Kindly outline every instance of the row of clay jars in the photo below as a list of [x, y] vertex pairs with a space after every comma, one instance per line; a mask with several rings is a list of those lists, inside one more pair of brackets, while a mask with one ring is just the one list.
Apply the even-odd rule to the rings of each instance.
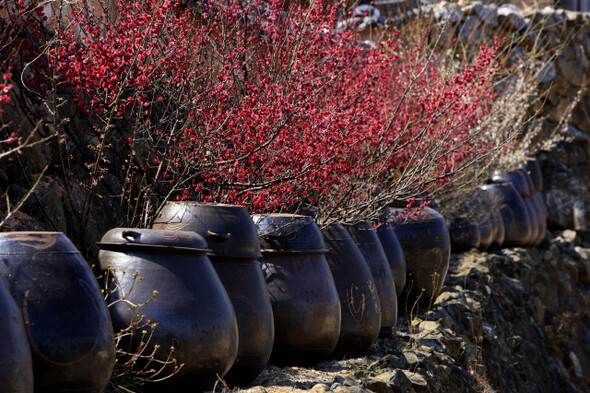
[[484, 250], [499, 248], [504, 241], [505, 232], [501, 214], [493, 196], [490, 186], [486, 185], [472, 190], [460, 201], [455, 201], [452, 207], [447, 206], [447, 218], [451, 244], [453, 252], [461, 252], [476, 248]]
[[532, 246], [539, 245], [545, 237], [546, 227], [546, 212], [540, 192], [535, 190], [533, 181], [525, 169], [520, 169], [501, 173], [495, 173], [492, 177], [491, 181], [495, 184], [506, 184], [502, 189], [507, 189], [509, 184], [515, 187], [519, 197], [513, 196], [509, 197], [498, 195], [501, 214], [504, 220], [505, 232], [504, 246]]
[[[265, 285], [275, 300], [286, 287], [277, 284], [275, 272], [285, 272], [284, 266], [272, 262], [274, 250], [267, 244], [267, 255], [262, 260], [266, 275], [264, 280], [258, 261], [260, 251], [258, 237], [244, 208], [230, 205], [169, 203], [156, 221], [155, 227], [174, 231], [118, 228], [108, 232], [101, 241], [100, 264], [105, 271], [111, 269], [114, 275], [111, 314], [117, 330], [123, 330], [135, 322], [143, 323], [150, 344], [159, 349], [155, 353], [155, 359], [166, 360], [170, 356], [176, 359], [164, 373], [177, 373], [163, 383], [145, 387], [143, 391], [158, 391], [164, 387], [178, 391], [195, 388], [206, 389], [220, 376], [226, 376], [233, 383], [250, 383], [266, 365], [273, 346], [274, 322], [293, 314], [293, 309], [280, 311], [274, 319]], [[327, 247], [316, 245], [315, 254], [320, 255], [318, 266], [328, 267], [316, 286], [328, 289], [325, 293], [330, 305], [323, 304], [314, 311], [308, 302], [299, 309], [313, 319], [308, 325], [325, 327], [329, 334], [304, 344], [299, 356], [317, 361], [326, 356], [348, 356], [364, 353], [380, 333], [389, 334], [395, 325], [397, 316], [396, 277], [405, 279], [405, 253], [415, 253], [406, 241], [416, 235], [408, 235], [404, 223], [381, 227], [379, 236], [367, 222], [352, 226], [331, 225], [324, 228], [321, 236], [311, 236], [325, 240]], [[410, 276], [413, 290], [423, 286], [419, 281], [420, 274], [427, 277], [420, 294], [432, 298], [439, 290], [445, 275], [444, 258], [437, 258], [435, 270], [443, 266], [444, 272], [427, 273], [424, 264]], [[379, 238], [391, 238], [388, 228], [403, 234], [404, 242], [387, 245], [386, 249], [398, 249], [386, 253]], [[43, 250], [52, 246], [52, 238], [41, 238], [21, 238], [21, 242], [31, 241], [36, 248]], [[286, 324], [282, 336], [295, 333], [302, 340], [296, 329], [305, 325], [300, 319]], [[136, 350], [145, 344], [146, 335], [140, 334], [128, 344]], [[108, 379], [104, 374], [95, 372], [87, 374], [103, 384], [92, 391], [100, 391]], [[111, 355], [103, 360], [113, 359], [112, 328], [108, 333], [101, 330], [102, 340], [111, 341]], [[297, 221], [307, 221], [306, 227], [315, 227], [310, 218], [298, 216]], [[422, 218], [411, 223], [420, 227], [430, 220]], [[302, 292], [306, 298], [315, 289], [309, 288]], [[281, 344], [276, 346], [277, 359], [281, 356]], [[419, 240], [422, 249], [426, 249], [422, 236]], [[279, 302], [273, 301], [273, 308], [280, 309]], [[69, 268], [80, 277], [80, 269]], [[306, 254], [310, 250], [290, 250]], [[295, 260], [295, 267], [306, 258]], [[86, 322], [93, 323], [93, 318], [85, 317]], [[102, 350], [104, 343], [92, 349]], [[110, 322], [107, 314], [101, 320]]]
[[[331, 224], [319, 230], [310, 217], [280, 214], [254, 217], [263, 248], [262, 268], [265, 274], [275, 317], [276, 334], [272, 360], [279, 363], [308, 364], [318, 360], [318, 355], [341, 357], [363, 354], [380, 334], [391, 334], [397, 319], [397, 299], [391, 267], [373, 226], [365, 222], [354, 225]], [[339, 324], [330, 337], [336, 339], [330, 349], [327, 345], [330, 340], [320, 340], [319, 331], [327, 338], [327, 328], [332, 327], [336, 318], [330, 317], [325, 323], [328, 297], [324, 290], [331, 287], [333, 281], [339, 312]]]
[[[180, 390], [189, 385], [205, 386], [211, 383], [211, 367], [206, 376], [190, 367], [203, 367], [190, 362], [180, 333], [173, 333], [173, 327], [191, 325], [190, 321], [178, 323], [166, 312], [177, 309], [170, 298], [189, 285], [185, 281], [196, 274], [171, 267], [179, 258], [172, 260], [172, 265], [161, 267], [163, 262], [152, 256], [143, 266], [130, 263], [129, 247], [153, 252], [157, 249], [176, 252], [185, 248], [190, 255], [199, 252], [202, 260], [205, 245], [193, 240], [193, 246], [165, 242], [187, 233], [201, 234], [210, 252], [209, 256], [230, 299], [237, 318], [237, 341], [242, 349], [244, 340], [250, 352], [243, 355], [237, 350], [237, 361], [233, 363], [230, 346], [215, 344], [224, 351], [227, 361], [217, 363], [215, 372], [222, 377], [229, 367], [233, 369], [227, 374], [233, 383], [248, 383], [261, 371], [272, 352], [272, 360], [281, 363], [314, 363], [329, 356], [350, 356], [364, 353], [379, 335], [392, 332], [397, 316], [396, 279], [403, 284], [405, 277], [405, 257], [407, 252], [415, 259], [424, 259], [424, 255], [439, 256], [428, 266], [421, 260], [413, 273], [409, 292], [413, 293], [419, 288], [420, 295], [432, 299], [440, 290], [448, 265], [448, 235], [443, 223], [442, 247], [429, 247], [419, 230], [432, 233], [432, 213], [421, 214], [421, 219], [412, 221], [416, 227], [412, 235], [405, 234], [405, 223], [385, 225], [377, 232], [366, 222], [354, 226], [330, 225], [320, 231], [309, 216], [275, 215], [254, 217], [259, 239], [237, 228], [247, 221], [244, 207], [189, 202], [175, 203], [166, 205], [153, 227], [176, 231], [134, 230], [117, 229], [105, 236], [101, 245], [101, 266], [117, 266], [119, 273], [119, 285], [132, 287], [130, 270], [142, 270], [144, 297], [154, 290], [159, 290], [158, 302], [144, 306], [141, 311], [159, 323], [160, 336], [157, 329], [151, 334], [166, 355], [173, 344], [178, 361], [186, 365], [168, 384]], [[129, 311], [122, 305], [113, 318], [122, 327], [129, 321], [122, 317]], [[219, 341], [225, 343], [231, 340], [231, 318], [227, 318], [224, 331], [229, 338]], [[215, 265], [226, 261], [228, 256], [234, 258], [226, 273]], [[269, 293], [272, 310], [261, 300], [260, 289]], [[257, 265], [261, 250], [261, 268], [245, 269], [247, 265]], [[379, 238], [396, 240], [384, 248]], [[406, 241], [399, 243], [394, 232], [400, 231]], [[416, 240], [422, 253], [415, 253], [415, 245], [407, 239]], [[260, 283], [258, 271], [262, 272], [264, 283]], [[148, 240], [154, 233], [159, 239]], [[183, 383], [173, 386], [175, 380]], [[168, 284], [161, 282], [165, 276]]]
[[458, 252], [474, 248], [479, 248], [483, 250], [498, 248], [505, 246], [531, 246], [540, 244], [545, 237], [546, 225], [546, 215], [545, 210], [540, 192], [542, 188], [542, 179], [540, 169], [535, 159], [528, 159], [524, 168], [506, 172], [494, 172], [489, 184], [477, 188], [463, 200], [458, 202], [455, 209], [449, 216], [449, 228], [453, 251]]
[[[391, 268], [375, 232], [367, 223], [346, 227], [335, 225], [324, 228], [320, 236], [325, 241], [325, 245], [315, 245], [315, 251], [311, 251], [301, 244], [302, 234], [316, 231], [310, 217], [286, 215], [271, 215], [255, 218], [263, 250], [261, 263], [272, 306], [272, 312], [267, 313], [275, 324], [275, 338], [272, 353], [273, 361], [284, 362], [288, 356], [310, 363], [331, 352], [335, 356], [347, 356], [365, 351], [372, 343], [380, 332], [385, 333], [392, 331], [397, 319], [397, 298]], [[203, 234], [213, 252], [210, 257], [219, 274], [215, 259], [221, 251], [219, 246], [224, 243], [228, 248], [232, 238], [245, 240], [247, 236], [235, 233], [238, 219], [229, 217], [234, 214], [238, 206], [188, 203], [169, 203], [162, 211], [154, 227], [179, 230], [188, 230]], [[322, 304], [320, 309], [313, 313], [314, 304], [301, 304], [300, 323], [293, 324], [294, 305], [302, 294], [306, 297], [319, 290], [306, 286], [295, 289], [294, 283], [303, 280], [288, 271], [298, 265], [305, 264], [313, 260], [316, 265], [321, 266], [324, 260], [329, 268], [330, 276], [316, 272], [315, 280], [322, 280], [320, 287], [330, 289], [332, 281], [338, 297], [340, 317], [336, 316], [333, 311], [334, 307], [325, 303], [330, 297], [331, 290], [327, 290], [317, 302]], [[327, 329], [334, 324], [340, 325], [334, 329], [337, 339], [330, 349], [330, 339], [321, 344], [306, 337], [301, 328], [305, 313]], [[238, 330], [241, 325], [239, 320], [264, 315], [259, 307], [255, 309], [238, 303], [255, 297], [242, 291], [238, 300], [232, 299], [232, 303], [238, 317]], [[233, 276], [253, 287], [260, 286], [257, 280], [253, 280], [235, 270]], [[230, 296], [240, 286], [225, 279], [221, 273], [220, 277]], [[255, 333], [251, 329], [243, 333], [247, 340], [261, 337], [261, 332]], [[273, 248], [273, 237], [282, 241], [283, 247]], [[216, 210], [215, 217], [205, 217], [204, 210]], [[230, 382], [239, 383], [245, 379], [233, 378], [229, 372]], [[255, 320], [262, 329], [273, 330], [269, 326]], [[268, 354], [268, 346], [261, 347], [259, 342], [258, 350]], [[290, 292], [291, 300], [286, 300], [285, 291]], [[312, 236], [308, 242], [313, 242], [318, 236]], [[245, 310], [241, 319], [239, 309]], [[249, 238], [248, 244], [254, 244], [253, 239]], [[218, 222], [225, 222], [227, 226], [223, 227]], [[238, 342], [242, 343], [242, 331]], [[317, 335], [327, 337], [328, 333]], [[291, 248], [283, 248], [288, 243]], [[287, 312], [283, 307], [290, 308]], [[305, 344], [306, 339], [311, 345]]]

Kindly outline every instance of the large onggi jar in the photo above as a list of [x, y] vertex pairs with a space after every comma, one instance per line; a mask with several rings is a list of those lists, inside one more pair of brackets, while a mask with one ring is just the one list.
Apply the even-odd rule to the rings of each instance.
[[4, 278], [17, 305], [23, 313], [32, 355], [35, 392], [68, 393], [101, 393], [110, 379], [115, 360], [115, 350], [113, 329], [107, 308], [96, 279], [83, 257], [72, 243], [63, 233], [51, 232], [12, 232], [0, 234], [0, 276]]
[[273, 310], [275, 336], [271, 361], [280, 364], [314, 364], [327, 358], [333, 351], [339, 339], [341, 320], [341, 308], [334, 280], [325, 255], [327, 251], [319, 229], [311, 217], [287, 214], [271, 214], [253, 217], [262, 248], [261, 264]]
[[388, 260], [379, 238], [371, 224], [367, 220], [353, 225], [345, 225], [352, 238], [363, 255], [368, 265], [374, 280], [379, 298], [381, 309], [381, 330], [380, 334], [385, 337], [391, 335], [396, 324], [397, 320], [397, 297], [395, 285]]
[[184, 201], [186, 202], [168, 202], [162, 209], [153, 226], [154, 229], [178, 230], [195, 232], [204, 238], [210, 251], [209, 258], [228, 294], [235, 311], [238, 325], [239, 337], [238, 353], [234, 365], [226, 376], [226, 380], [235, 385], [246, 385], [252, 382], [266, 366], [271, 355], [274, 336], [274, 326], [272, 308], [259, 261], [261, 256], [258, 236], [252, 220], [246, 208], [242, 206], [224, 204]]
[[2, 340], [0, 347], [0, 386], [0, 393], [33, 393], [34, 382], [33, 379], [33, 369], [30, 348], [21, 311], [16, 304], [3, 278], [0, 276], [0, 336]]
[[[176, 366], [183, 365], [176, 375], [157, 383], [147, 383], [143, 389], [154, 391], [187, 391], [191, 389], [203, 390], [211, 387], [218, 377], [223, 377], [234, 363], [238, 347], [238, 335], [236, 317], [227, 294], [207, 256], [207, 245], [203, 238], [197, 234], [190, 232], [121, 228], [115, 228], [106, 233], [101, 240], [99, 256], [100, 267], [114, 277], [115, 290], [110, 300], [115, 303], [110, 309], [116, 331], [124, 330], [133, 324], [146, 324], [139, 329], [147, 331], [145, 335], [138, 331], [129, 345], [138, 349], [142, 340], [147, 346], [146, 354], [156, 349], [155, 360], [166, 361], [169, 357], [178, 360], [165, 366], [160, 376], [172, 375]], [[144, 367], [145, 363], [138, 362], [138, 367]]]
[[381, 327], [381, 309], [378, 292], [370, 270], [361, 252], [348, 232], [342, 224], [331, 224], [322, 228], [321, 232], [328, 250], [326, 257], [330, 269], [333, 275], [341, 306], [341, 324], [340, 335], [334, 353], [336, 357], [361, 355], [367, 351], [379, 335]]
[[391, 213], [388, 219], [394, 230], [403, 250], [406, 263], [407, 274], [405, 287], [399, 299], [399, 313], [409, 313], [416, 309], [430, 306], [439, 294], [441, 290], [448, 271], [450, 255], [450, 239], [445, 218], [432, 208], [426, 207], [417, 213], [416, 217], [405, 217], [403, 208], [391, 208]]

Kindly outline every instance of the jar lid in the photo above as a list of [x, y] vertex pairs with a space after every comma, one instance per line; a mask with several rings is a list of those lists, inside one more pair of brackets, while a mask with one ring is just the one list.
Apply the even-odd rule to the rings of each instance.
[[255, 223], [263, 253], [327, 253], [321, 233], [312, 218], [308, 216], [288, 214], [272, 214], [268, 215], [255, 215], [251, 217]]
[[207, 246], [211, 251], [209, 256], [252, 259], [261, 257], [260, 246], [256, 230], [248, 212], [244, 206], [213, 203], [203, 203], [191, 201], [184, 201], [180, 202], [166, 202], [151, 228], [157, 229], [191, 231], [199, 234], [206, 240]]
[[206, 242], [198, 233], [183, 231], [174, 231], [147, 229], [127, 228], [116, 228], [107, 232], [97, 244], [101, 249], [130, 249], [139, 248], [157, 250], [167, 250], [206, 254], [208, 251]]

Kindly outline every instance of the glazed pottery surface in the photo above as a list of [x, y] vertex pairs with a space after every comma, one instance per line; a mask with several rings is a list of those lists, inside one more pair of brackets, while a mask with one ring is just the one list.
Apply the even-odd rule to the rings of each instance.
[[480, 238], [480, 249], [484, 250], [492, 248], [500, 248], [504, 239], [504, 228], [501, 214], [489, 191], [488, 191], [479, 187], [474, 191], [477, 198], [477, 209], [481, 212], [478, 216], [479, 220]]
[[348, 357], [362, 354], [368, 350], [379, 334], [381, 326], [381, 309], [377, 289], [369, 268], [361, 252], [345, 228], [339, 224], [332, 224], [320, 229], [329, 253], [325, 255], [337, 289], [341, 307], [341, 326], [339, 339], [333, 355], [340, 357], [344, 356]]
[[525, 168], [531, 178], [534, 185], [534, 191], [538, 193], [542, 192], [543, 186], [543, 178], [541, 170], [538, 161], [534, 158], [527, 158], [525, 161]]
[[474, 202], [466, 199], [459, 201], [453, 201], [451, 204], [454, 205], [446, 210], [450, 210], [447, 219], [447, 223], [450, 239], [452, 252], [457, 252], [466, 251], [480, 246], [481, 237], [479, 227], [475, 215], [476, 211]]
[[525, 168], [519, 169], [519, 170], [524, 176], [530, 191], [529, 195], [527, 197], [523, 197], [523, 201], [524, 201], [527, 207], [528, 212], [531, 223], [531, 238], [528, 245], [534, 245], [538, 240], [540, 236], [540, 230], [541, 232], [540, 223], [541, 218], [540, 216], [541, 212], [540, 212], [538, 207], [536, 201], [534, 201], [534, 186], [533, 182]]
[[262, 249], [261, 265], [272, 305], [274, 321], [275, 333], [271, 362], [281, 364], [314, 364], [328, 357], [335, 348], [340, 334], [341, 316], [340, 302], [334, 281], [325, 256], [327, 251], [319, 229], [311, 217], [285, 214], [272, 214], [253, 217], [259, 236]]
[[64, 234], [51, 232], [13, 232], [0, 234], [0, 275], [4, 278], [17, 305], [23, 313], [32, 354], [35, 392], [84, 392], [99, 393], [103, 391], [110, 378], [115, 359], [115, 351], [113, 329], [107, 308], [94, 275], [80, 253]]
[[[522, 220], [526, 220], [528, 223], [525, 232], [522, 236], [521, 242], [519, 242], [519, 246], [528, 246], [533, 243], [537, 236], [536, 216], [529, 198], [531, 194], [530, 183], [530, 179], [527, 179], [529, 175], [525, 175], [525, 171], [517, 169], [509, 172], [497, 173], [492, 178], [492, 183], [499, 183], [506, 182], [512, 184], [521, 198], [524, 209], [516, 215], [523, 216]], [[510, 245], [509, 241], [506, 245]]]
[[0, 385], [0, 393], [33, 393], [34, 384], [33, 375], [33, 368], [30, 348], [21, 311], [18, 307], [13, 298], [4, 280], [0, 275], [0, 335], [2, 342], [0, 346]]
[[206, 241], [211, 252], [209, 257], [232, 302], [237, 318], [239, 334], [239, 343], [238, 354], [234, 365], [225, 378], [232, 384], [244, 385], [252, 382], [267, 364], [271, 354], [274, 337], [274, 325], [271, 304], [258, 258], [261, 257], [259, 240], [255, 227], [245, 207], [223, 204], [189, 202], [167, 202], [153, 225], [153, 229], [181, 230], [190, 231], [200, 234]]
[[525, 246], [529, 243], [531, 236], [530, 220], [527, 208], [523, 200], [511, 183], [495, 183], [482, 186], [482, 189], [490, 192], [492, 197], [499, 207], [504, 227], [504, 239], [503, 246]]
[[[233, 364], [237, 353], [238, 335], [236, 318], [228, 296], [207, 256], [207, 244], [201, 236], [191, 232], [117, 228], [105, 233], [100, 244], [99, 261], [102, 269], [115, 268], [110, 274], [114, 275], [119, 290], [113, 294], [113, 300], [123, 300], [110, 308], [116, 329], [124, 329], [132, 323], [141, 321], [147, 325], [141, 328], [153, 335], [148, 343], [150, 351], [157, 344], [156, 358], [165, 361], [170, 354], [183, 366], [177, 374], [164, 381], [146, 385], [150, 391], [168, 390], [178, 392], [209, 389], [217, 379], [217, 375], [224, 376]], [[172, 373], [175, 364], [169, 364], [162, 376]], [[143, 341], [142, 335], [138, 334], [136, 338]], [[131, 307], [129, 302], [142, 308]], [[157, 323], [152, 331], [151, 323]], [[142, 320], [137, 312], [145, 316]], [[137, 346], [137, 341], [130, 344]]]
[[388, 261], [378, 236], [370, 223], [365, 221], [354, 225], [345, 225], [346, 228], [365, 259], [373, 277], [379, 297], [381, 309], [381, 334], [385, 336], [391, 335], [397, 321], [397, 296], [394, 282], [389, 265]]
[[492, 175], [491, 182], [494, 183], [511, 183], [521, 197], [528, 197], [531, 193], [527, 180], [522, 172], [518, 170], [512, 170], [514, 171], [502, 172], [497, 171]]
[[406, 281], [406, 265], [403, 250], [392, 226], [389, 222], [384, 222], [376, 228], [376, 232], [387, 258], [394, 281], [396, 292], [398, 299], [404, 289]]
[[543, 241], [545, 239], [547, 226], [546, 209], [541, 195], [539, 192], [535, 192], [531, 197], [531, 201], [537, 213], [538, 219], [538, 236], [534, 244], [539, 246]]
[[404, 208], [393, 208], [389, 220], [393, 227], [403, 249], [407, 270], [407, 280], [403, 293], [399, 300], [399, 312], [409, 313], [415, 307], [429, 307], [441, 291], [449, 267], [450, 249], [450, 239], [445, 218], [432, 208], [426, 207], [418, 213], [416, 218], [404, 217]]

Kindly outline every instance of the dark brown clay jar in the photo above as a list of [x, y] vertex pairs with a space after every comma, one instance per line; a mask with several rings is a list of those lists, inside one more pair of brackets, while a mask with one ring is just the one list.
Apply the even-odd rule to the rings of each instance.
[[110, 378], [115, 360], [115, 351], [113, 329], [106, 305], [97, 282], [85, 260], [68, 238], [63, 233], [49, 232], [12, 232], [0, 234], [0, 274], [5, 280], [18, 307], [23, 313], [32, 355], [35, 392], [99, 393], [104, 390]]
[[[386, 221], [377, 226], [376, 232], [388, 261], [392, 276], [395, 284], [396, 293], [398, 300], [404, 288], [406, 281], [406, 263], [401, 245], [390, 223]], [[389, 208], [384, 211], [388, 213], [386, 217], [390, 214]]]
[[546, 220], [547, 222], [546, 215], [546, 210], [542, 196], [540, 192], [535, 192], [531, 197], [531, 201], [535, 210], [536, 210], [538, 219], [538, 236], [534, 244], [534, 245], [538, 246], [542, 243], [546, 236], [546, 231], [547, 227]]
[[[104, 270], [114, 267], [110, 273], [119, 289], [113, 295], [113, 300], [123, 300], [110, 307], [115, 328], [121, 331], [140, 319], [138, 312], [145, 316], [143, 320], [158, 323], [153, 331], [149, 326], [142, 327], [152, 335], [148, 345], [148, 353], [157, 345], [156, 359], [163, 361], [171, 354], [179, 362], [166, 367], [161, 376], [171, 375], [176, 365], [183, 364], [179, 372], [172, 377], [160, 382], [146, 384], [142, 391], [164, 391], [186, 392], [194, 390], [205, 390], [211, 387], [218, 378], [225, 375], [234, 362], [238, 347], [238, 334], [236, 318], [228, 296], [207, 256], [207, 245], [202, 237], [192, 232], [116, 228], [106, 233], [99, 244], [100, 250], [99, 255], [100, 267]], [[137, 334], [132, 346], [137, 347], [142, 339], [142, 334]], [[132, 307], [128, 302], [138, 305], [143, 304], [140, 309]], [[157, 298], [149, 301], [154, 292], [157, 291]]]
[[500, 213], [488, 192], [478, 187], [474, 192], [478, 214], [476, 215], [480, 233], [480, 250], [486, 250], [492, 248], [497, 248], [501, 246], [504, 236], [504, 229]]
[[473, 201], [467, 200], [462, 200], [453, 203], [453, 207], [446, 210], [450, 210], [447, 219], [447, 224], [451, 245], [451, 250], [453, 253], [467, 251], [480, 246], [481, 237], [478, 223], [476, 222], [474, 214], [476, 210]]
[[0, 354], [0, 393], [33, 393], [34, 389], [33, 370], [32, 359], [21, 311], [16, 304], [3, 278], [0, 275], [0, 335], [1, 339]]
[[500, 208], [499, 200], [494, 196], [493, 187], [488, 187], [486, 184], [477, 188], [481, 191], [482, 201], [484, 208], [489, 209], [490, 214], [489, 215], [492, 226], [493, 237], [489, 249], [500, 249], [504, 243], [505, 235], [505, 229]]
[[275, 331], [274, 343], [270, 362], [278, 364], [312, 365], [327, 358], [333, 351], [340, 335], [341, 315], [340, 302], [334, 281], [325, 256], [327, 251], [319, 229], [311, 217], [286, 214], [273, 214], [264, 216], [253, 216], [261, 244], [263, 256], [260, 260], [272, 306]]
[[191, 231], [199, 234], [205, 239], [210, 250], [209, 258], [226, 290], [230, 298], [237, 317], [239, 336], [238, 354], [234, 365], [225, 377], [228, 382], [238, 385], [248, 384], [254, 380], [267, 364], [271, 354], [274, 337], [274, 328], [272, 308], [258, 258], [261, 257], [259, 240], [255, 227], [245, 207], [233, 205], [209, 203], [189, 202], [167, 202], [153, 224], [153, 229], [161, 229]]
[[543, 186], [543, 179], [542, 172], [539, 165], [538, 161], [534, 157], [530, 157], [525, 160], [525, 169], [528, 173], [534, 185], [534, 191], [538, 193], [542, 192]]
[[426, 207], [418, 213], [416, 218], [408, 218], [403, 216], [404, 208], [393, 208], [389, 220], [403, 249], [407, 270], [407, 281], [398, 305], [399, 312], [409, 313], [416, 307], [429, 307], [441, 291], [448, 270], [451, 246], [445, 218], [432, 208]]
[[529, 189], [529, 193], [527, 197], [523, 197], [523, 200], [527, 206], [528, 211], [531, 222], [531, 238], [528, 245], [534, 245], [538, 241], [540, 234], [541, 229], [540, 226], [540, 219], [541, 221], [540, 213], [536, 201], [533, 200], [534, 194], [534, 186], [533, 182], [525, 168], [519, 169], [519, 170], [523, 175], [527, 183]]
[[520, 247], [526, 246], [530, 240], [530, 221], [526, 206], [519, 194], [511, 183], [495, 183], [482, 186], [482, 188], [490, 193], [493, 199], [498, 205], [502, 218], [505, 233], [503, 246], [511, 247], [515, 246]]
[[339, 224], [331, 224], [321, 229], [328, 252], [326, 256], [338, 293], [341, 309], [341, 328], [338, 342], [333, 355], [339, 357], [360, 355], [367, 351], [378, 336], [381, 328], [381, 311], [377, 289], [369, 268], [361, 252], [345, 228]]
[[396, 324], [397, 320], [397, 296], [394, 282], [389, 265], [388, 261], [380, 241], [373, 227], [370, 223], [365, 221], [354, 225], [345, 225], [346, 228], [365, 259], [373, 277], [379, 297], [381, 309], [381, 329], [380, 334], [383, 336], [391, 335]]

